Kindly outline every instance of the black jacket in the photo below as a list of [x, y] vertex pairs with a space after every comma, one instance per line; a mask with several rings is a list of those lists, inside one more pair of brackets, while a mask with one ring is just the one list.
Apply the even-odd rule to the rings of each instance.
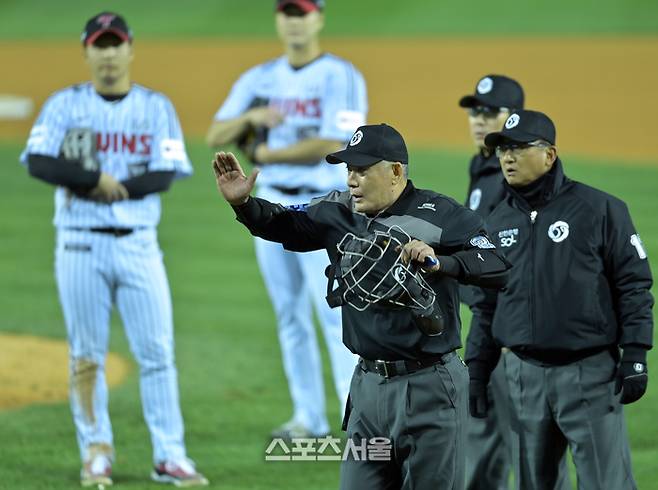
[[[469, 186], [465, 206], [469, 208], [486, 220], [489, 215], [493, 210], [503, 199], [506, 194], [502, 172], [498, 158], [493, 154], [487, 157], [480, 152], [472, 157], [469, 168]], [[460, 299], [464, 303], [472, 307], [475, 295], [474, 287], [470, 286], [460, 286]]]
[[343, 341], [349, 349], [367, 359], [399, 360], [427, 358], [452, 351], [461, 346], [460, 331], [458, 281], [490, 287], [504, 287], [508, 264], [496, 251], [484, 233], [482, 220], [475, 214], [448, 197], [426, 190], [415, 189], [410, 181], [401, 195], [389, 208], [372, 218], [354, 211], [350, 193], [335, 191], [323, 197], [315, 199], [308, 205], [286, 207], [256, 198], [250, 198], [245, 205], [234, 207], [238, 220], [247, 226], [253, 235], [283, 244], [286, 249], [299, 252], [326, 249], [333, 265], [339, 260], [336, 246], [349, 231], [356, 234], [377, 230], [384, 230], [396, 224], [412, 237], [423, 241], [434, 248], [441, 263], [441, 272], [429, 275], [426, 279], [435, 292], [444, 317], [445, 331], [439, 336], [425, 336], [414, 323], [410, 309], [391, 309], [376, 304], [361, 312], [349, 305], [342, 305]]
[[491, 214], [487, 221], [487, 227], [494, 242], [513, 265], [506, 289], [500, 292], [480, 291], [476, 302], [466, 353], [467, 360], [487, 361], [490, 366], [497, 357], [501, 346], [506, 346], [523, 356], [549, 363], [573, 360], [593, 351], [629, 345], [651, 348], [653, 323], [652, 312], [653, 298], [650, 292], [652, 278], [646, 255], [624, 202], [608, 194], [565, 177], [558, 158], [552, 183], [544, 197], [544, 206], [532, 210], [525, 200], [510, 187], [508, 195]]
[[469, 168], [469, 187], [465, 206], [474, 211], [485, 220], [497, 205], [504, 199], [506, 192], [503, 184], [504, 180], [499, 161], [495, 154], [486, 157], [480, 152], [472, 157]]

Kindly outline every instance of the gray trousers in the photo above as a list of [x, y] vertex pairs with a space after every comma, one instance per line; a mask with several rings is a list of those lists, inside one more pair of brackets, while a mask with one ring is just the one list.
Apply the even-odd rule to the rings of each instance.
[[347, 414], [347, 438], [358, 446], [362, 440], [383, 437], [391, 440], [390, 461], [358, 460], [349, 456], [341, 465], [340, 490], [391, 490], [395, 489], [414, 490], [462, 490], [464, 486], [464, 449], [468, 399], [468, 373], [459, 356], [455, 355], [443, 365], [437, 365], [409, 374], [386, 379], [378, 374], [363, 371], [360, 364], [356, 367], [350, 390], [351, 410]]
[[629, 490], [637, 488], [632, 475], [629, 447], [622, 407], [614, 393], [616, 363], [610, 352], [603, 352], [573, 363], [562, 366], [541, 366], [522, 360], [513, 354], [507, 356], [505, 364], [512, 407], [513, 463], [517, 488], [525, 490], [552, 490], [558, 487], [558, 470], [569, 445], [577, 472], [579, 490]]
[[505, 374], [504, 358], [511, 353], [503, 353], [497, 366], [492, 373], [489, 385], [489, 393], [490, 409], [486, 418], [482, 419], [470, 417], [468, 421], [466, 445], [466, 490], [507, 490], [509, 486], [508, 482], [511, 469], [511, 456], [512, 452], [510, 436], [509, 396]]

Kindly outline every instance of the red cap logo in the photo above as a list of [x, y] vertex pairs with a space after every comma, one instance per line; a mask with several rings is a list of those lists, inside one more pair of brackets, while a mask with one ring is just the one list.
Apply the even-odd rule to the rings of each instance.
[[96, 20], [96, 22], [102, 26], [102, 28], [107, 29], [111, 24], [116, 17], [116, 15], [108, 14], [104, 14], [99, 16]]

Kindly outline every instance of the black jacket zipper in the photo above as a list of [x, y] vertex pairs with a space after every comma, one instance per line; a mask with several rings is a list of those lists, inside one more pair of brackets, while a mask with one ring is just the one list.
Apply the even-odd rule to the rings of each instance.
[[529, 289], [530, 293], [530, 299], [529, 303], [532, 338], [532, 343], [536, 343], [536, 329], [535, 294], [535, 280], [534, 282], [536, 260], [535, 259], [535, 229], [534, 225], [539, 211], [534, 210], [530, 212], [530, 219], [531, 225], [530, 229], [531, 235], [531, 250], [530, 257], [531, 261], [530, 276], [530, 285]]

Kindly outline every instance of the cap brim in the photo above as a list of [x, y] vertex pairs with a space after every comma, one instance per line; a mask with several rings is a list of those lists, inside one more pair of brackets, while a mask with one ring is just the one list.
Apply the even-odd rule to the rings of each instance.
[[109, 28], [105, 29], [102, 29], [91, 34], [85, 41], [85, 46], [93, 43], [102, 35], [106, 33], [111, 33], [115, 35], [125, 42], [130, 40], [130, 36], [125, 32], [115, 28]]
[[331, 164], [345, 163], [352, 166], [370, 166], [383, 160], [382, 158], [365, 154], [351, 149], [345, 149], [326, 156], [326, 161]]
[[485, 145], [489, 148], [494, 148], [504, 142], [528, 143], [540, 139], [544, 139], [540, 136], [522, 131], [509, 130], [511, 131], [497, 132], [487, 134], [485, 138]]
[[314, 2], [307, 0], [289, 0], [282, 2], [277, 5], [277, 11], [282, 11], [286, 6], [290, 5], [294, 5], [302, 9], [306, 13], [319, 10], [319, 7]]
[[459, 102], [459, 106], [465, 108], [469, 108], [478, 106], [501, 107], [501, 105], [490, 97], [486, 97], [486, 95], [468, 95], [461, 98]]

